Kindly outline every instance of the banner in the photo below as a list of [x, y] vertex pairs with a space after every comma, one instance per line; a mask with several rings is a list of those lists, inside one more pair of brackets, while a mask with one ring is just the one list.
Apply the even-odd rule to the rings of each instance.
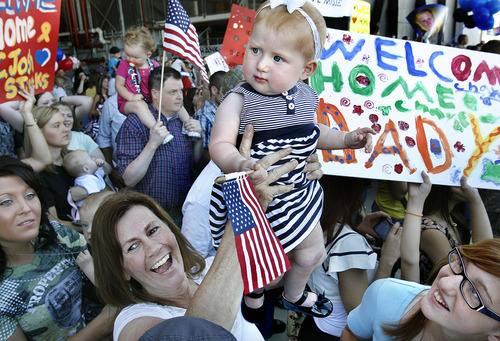
[[238, 5], [232, 4], [231, 12], [223, 42], [222, 47], [220, 52], [230, 69], [237, 65], [242, 65], [247, 42], [248, 42], [253, 24], [256, 12], [250, 9]]
[[354, 0], [309, 0], [309, 2], [315, 6], [320, 12], [324, 17], [349, 17], [352, 15], [354, 6]]
[[59, 30], [61, 0], [41, 0], [31, 1], [14, 0], [0, 2], [0, 103], [16, 100], [24, 100], [18, 93], [18, 85], [23, 85], [29, 81], [33, 83], [35, 88], [35, 94], [53, 90]]
[[371, 6], [369, 2], [360, 0], [355, 0], [353, 13], [352, 14], [349, 31], [353, 32], [370, 34], [370, 17], [371, 9], [370, 11]]
[[204, 59], [208, 68], [210, 74], [212, 75], [216, 72], [221, 71], [225, 71], [225, 72], [229, 71], [229, 68], [221, 54], [220, 55], [219, 51], [208, 56]]
[[350, 131], [360, 127], [372, 127], [377, 133], [374, 138], [374, 149], [369, 155], [361, 150], [322, 151], [323, 170], [328, 174], [380, 179], [421, 182], [421, 170], [427, 171], [433, 184], [458, 185], [461, 175], [467, 176], [470, 185], [476, 187], [498, 189], [500, 184], [500, 59], [497, 54], [487, 53], [329, 29], [327, 38], [318, 69], [310, 79], [310, 83], [320, 96], [320, 103], [317, 113], [318, 122], [343, 131]]

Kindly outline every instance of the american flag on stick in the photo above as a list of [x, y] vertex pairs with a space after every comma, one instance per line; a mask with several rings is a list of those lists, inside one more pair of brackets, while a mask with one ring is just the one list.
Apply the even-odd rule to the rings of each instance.
[[197, 67], [199, 68], [202, 78], [208, 83], [209, 79], [201, 56], [197, 31], [196, 30], [185, 10], [178, 0], [168, 0], [167, 12], [167, 16], [165, 24], [164, 39], [163, 45], [164, 50], [180, 57], [188, 60]]
[[276, 236], [269, 223], [246, 172], [239, 172], [226, 175], [226, 181], [221, 185], [228, 212], [228, 216], [231, 221], [234, 230], [237, 252], [244, 284], [244, 295], [266, 285], [289, 269], [290, 264], [280, 242]]

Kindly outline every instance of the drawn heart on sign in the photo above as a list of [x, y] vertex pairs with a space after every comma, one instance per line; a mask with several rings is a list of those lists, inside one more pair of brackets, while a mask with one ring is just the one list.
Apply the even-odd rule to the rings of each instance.
[[355, 24], [358, 18], [356, 17], [352, 17], [352, 20], [354, 24]]
[[51, 55], [51, 53], [49, 49], [47, 48], [45, 48], [41, 50], [37, 50], [35, 54], [35, 59], [38, 64], [43, 67], [44, 66], [45, 66], [50, 59]]

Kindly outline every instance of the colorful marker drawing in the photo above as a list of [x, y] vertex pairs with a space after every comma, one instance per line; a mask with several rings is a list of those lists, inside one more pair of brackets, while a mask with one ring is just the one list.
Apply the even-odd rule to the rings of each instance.
[[[344, 132], [349, 127], [372, 127], [376, 133], [373, 137], [373, 150], [369, 153], [359, 150], [350, 150], [349, 158], [341, 151], [327, 151], [322, 159], [324, 173], [331, 174], [392, 180], [396, 174], [397, 180], [417, 182], [421, 181], [420, 170], [426, 171], [434, 184], [456, 185], [462, 175], [466, 176], [473, 187], [500, 189], [499, 161], [500, 149], [500, 59], [494, 54], [401, 40], [329, 29], [327, 42], [322, 52], [317, 70], [309, 81], [319, 95], [321, 104], [318, 110], [318, 122], [335, 127], [342, 121]], [[340, 111], [333, 104], [339, 105]]]

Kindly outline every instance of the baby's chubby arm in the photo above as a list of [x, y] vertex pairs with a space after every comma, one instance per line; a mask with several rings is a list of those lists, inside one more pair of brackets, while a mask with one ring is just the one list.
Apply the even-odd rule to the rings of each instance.
[[209, 148], [210, 156], [217, 166], [225, 173], [254, 170], [254, 173], [249, 176], [254, 186], [265, 181], [268, 173], [253, 161], [245, 159], [239, 152], [235, 145], [237, 138], [240, 121], [240, 114], [243, 108], [244, 98], [242, 94], [230, 93], [218, 108], [215, 118], [211, 133]]

